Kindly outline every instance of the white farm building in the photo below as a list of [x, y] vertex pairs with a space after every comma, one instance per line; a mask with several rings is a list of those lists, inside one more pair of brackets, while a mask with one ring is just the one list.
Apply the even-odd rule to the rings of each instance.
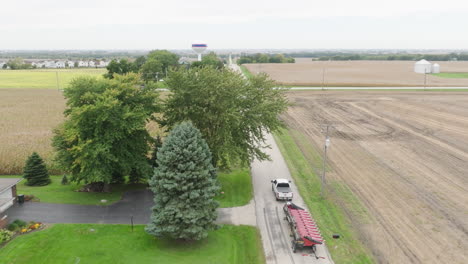
[[423, 59], [415, 63], [414, 67], [414, 71], [417, 73], [431, 73], [432, 71], [432, 64], [426, 60]]
[[440, 73], [440, 65], [436, 63], [432, 65], [432, 73]]

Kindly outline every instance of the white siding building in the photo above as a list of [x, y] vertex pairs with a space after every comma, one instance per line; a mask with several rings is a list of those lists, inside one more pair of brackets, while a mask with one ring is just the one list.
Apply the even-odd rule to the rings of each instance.
[[79, 61], [78, 63], [78, 67], [88, 67], [89, 64], [88, 61]]
[[65, 68], [66, 66], [66, 65], [65, 61], [57, 61], [56, 64], [56, 68]]

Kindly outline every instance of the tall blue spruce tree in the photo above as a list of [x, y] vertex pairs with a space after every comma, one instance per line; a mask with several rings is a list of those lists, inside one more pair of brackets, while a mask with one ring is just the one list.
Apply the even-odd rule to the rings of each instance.
[[163, 236], [185, 240], [199, 240], [205, 238], [209, 231], [217, 227], [214, 222], [217, 217], [216, 208], [220, 205], [213, 199], [219, 190], [216, 175], [216, 171], [212, 164], [212, 155], [206, 142], [202, 137], [200, 131], [189, 122], [185, 122], [174, 127], [157, 153], [157, 162], [158, 166], [150, 182], [151, 189], [155, 195], [153, 211], [150, 224], [145, 228], [148, 233], [159, 237]]

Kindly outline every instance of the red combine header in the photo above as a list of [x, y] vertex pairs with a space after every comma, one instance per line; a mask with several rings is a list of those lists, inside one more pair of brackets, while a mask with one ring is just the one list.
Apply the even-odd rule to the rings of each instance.
[[307, 247], [311, 248], [315, 255], [315, 245], [324, 243], [324, 241], [316, 224], [311, 215], [306, 211], [302, 208], [292, 203], [289, 202], [284, 205], [283, 209], [286, 215], [285, 219], [287, 220], [290, 226], [293, 235], [292, 248], [295, 253], [297, 249], [301, 249]]

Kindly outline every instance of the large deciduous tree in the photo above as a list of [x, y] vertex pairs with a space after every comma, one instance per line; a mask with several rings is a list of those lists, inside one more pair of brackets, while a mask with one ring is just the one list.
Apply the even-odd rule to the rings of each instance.
[[142, 66], [140, 70], [141, 75], [143, 80], [146, 82], [152, 81], [157, 82], [162, 78], [160, 77], [164, 76], [163, 67], [163, 63], [158, 60], [153, 58], [149, 58]]
[[136, 72], [135, 69], [134, 65], [126, 59], [122, 59], [118, 60], [112, 60], [106, 68], [108, 72], [103, 75], [105, 78], [109, 79], [113, 79], [116, 74], [121, 75], [126, 74], [132, 72]]
[[[177, 54], [172, 53], [166, 50], [154, 50], [156, 51], [151, 51], [148, 55], [148, 61], [150, 60], [154, 60], [160, 62], [162, 65], [162, 72], [166, 73], [172, 67], [177, 67], [178, 65], [179, 58]], [[160, 77], [162, 76], [161, 74]]]
[[146, 228], [147, 233], [157, 236], [168, 236], [175, 239], [192, 240], [199, 240], [205, 238], [209, 230], [216, 228], [214, 222], [217, 217], [216, 210], [218, 203], [213, 199], [219, 189], [216, 177], [216, 172], [211, 162], [211, 154], [208, 146], [198, 130], [189, 122], [184, 122], [174, 127], [158, 152], [157, 158], [158, 164], [153, 177], [150, 181], [151, 190], [155, 193], [153, 212], [150, 223]]
[[73, 80], [68, 88], [64, 92], [67, 102], [67, 107], [64, 113], [66, 118], [65, 122], [54, 131], [53, 146], [57, 152], [56, 160], [63, 169], [70, 173], [72, 181], [90, 183], [104, 183], [106, 187], [108, 183], [121, 181], [122, 175], [128, 175], [130, 171], [149, 174], [151, 168], [146, 156], [149, 150], [152, 139], [145, 127], [147, 123], [158, 110], [157, 100], [158, 96], [156, 92], [148, 88], [143, 89], [137, 84], [139, 75], [133, 74], [123, 76], [117, 75], [111, 80], [83, 77]]
[[211, 67], [174, 71], [166, 81], [171, 92], [168, 97], [163, 111], [164, 115], [161, 124], [170, 127], [184, 120], [191, 120], [195, 126], [199, 129], [206, 140], [212, 152], [215, 166], [228, 166], [228, 162], [239, 161], [246, 163], [255, 158], [262, 160], [269, 158], [261, 149], [265, 139], [265, 132], [275, 131], [283, 125], [277, 116], [288, 108], [288, 102], [284, 94], [284, 89], [275, 88], [275, 83], [264, 74], [260, 74], [248, 79], [239, 74], [228, 69], [216, 69]]

